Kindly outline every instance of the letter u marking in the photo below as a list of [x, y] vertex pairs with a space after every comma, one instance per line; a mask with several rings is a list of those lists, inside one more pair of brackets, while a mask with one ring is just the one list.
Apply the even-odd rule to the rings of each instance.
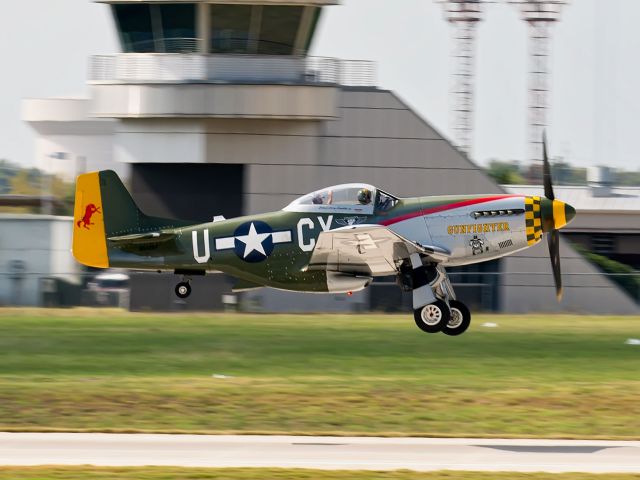
[[193, 256], [197, 263], [205, 263], [209, 260], [210, 256], [209, 233], [208, 229], [205, 229], [203, 233], [204, 233], [204, 255], [199, 255], [198, 239], [198, 235], [197, 231], [193, 231], [192, 234]]

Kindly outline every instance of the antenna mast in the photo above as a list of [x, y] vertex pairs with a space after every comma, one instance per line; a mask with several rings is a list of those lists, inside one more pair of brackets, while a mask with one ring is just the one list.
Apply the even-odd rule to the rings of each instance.
[[542, 160], [542, 140], [543, 132], [548, 124], [547, 112], [549, 105], [549, 83], [551, 71], [550, 66], [551, 43], [550, 39], [552, 25], [559, 20], [562, 8], [569, 0], [510, 0], [510, 3], [516, 4], [520, 8], [523, 20], [529, 24], [529, 50], [530, 62], [529, 79], [528, 132], [529, 154], [530, 160]]
[[453, 47], [450, 54], [454, 64], [452, 71], [451, 111], [451, 121], [454, 139], [458, 148], [470, 157], [472, 145], [474, 98], [475, 52], [476, 29], [478, 22], [482, 20], [484, 0], [437, 0], [443, 6], [446, 20], [450, 22], [453, 27]]

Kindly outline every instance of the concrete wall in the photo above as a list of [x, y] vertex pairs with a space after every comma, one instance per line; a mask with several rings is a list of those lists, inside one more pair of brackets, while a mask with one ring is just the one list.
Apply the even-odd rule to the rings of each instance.
[[336, 98], [338, 88], [331, 86], [207, 84], [169, 84], [159, 83], [150, 85], [142, 84], [115, 84], [93, 85], [91, 89], [91, 115], [97, 117], [115, 118], [194, 117], [254, 118], [330, 119], [336, 117]]
[[[108, 169], [114, 170], [123, 178], [128, 178], [130, 172], [129, 165], [113, 162], [113, 134], [103, 135], [77, 135], [46, 134], [37, 138], [35, 152], [38, 168], [55, 173], [71, 183], [77, 175], [84, 172]], [[66, 153], [66, 158], [62, 159], [49, 157], [56, 152], [62, 152]]]
[[624, 212], [608, 211], [601, 211], [597, 212], [589, 211], [584, 212], [578, 207], [578, 213], [574, 219], [567, 227], [567, 232], [606, 233], [614, 232], [617, 233], [633, 233], [640, 234], [640, 211], [628, 211]]
[[[248, 168], [245, 205], [249, 214], [281, 208], [298, 196], [321, 187], [350, 182], [364, 182], [373, 184], [400, 196], [436, 195], [458, 193], [495, 193], [503, 191], [426, 122], [390, 92], [377, 90], [345, 89], [340, 93], [340, 119], [307, 125], [294, 133], [283, 125], [279, 131], [276, 124], [269, 129], [257, 130], [260, 125], [251, 125], [226, 136], [238, 143], [261, 141], [272, 154], [250, 163]], [[277, 156], [275, 145], [286, 154]], [[226, 140], [224, 136], [218, 142]]]
[[[68, 181], [73, 181], [78, 173], [110, 168], [116, 170], [121, 176], [126, 178], [129, 172], [128, 165], [115, 163], [113, 156], [114, 133], [117, 122], [112, 119], [98, 119], [89, 117], [89, 100], [80, 98], [56, 98], [52, 99], [24, 99], [22, 106], [22, 119], [30, 125], [37, 133], [34, 152], [35, 162], [38, 168], [58, 174]], [[63, 151], [66, 158], [61, 159], [50, 156]]]
[[[0, 214], [0, 305], [17, 305], [38, 306], [41, 301], [41, 277], [52, 277], [61, 278], [67, 281], [78, 282], [79, 267], [73, 259], [71, 253], [72, 218], [37, 215], [24, 215]], [[13, 266], [16, 260], [24, 267], [24, 271], [16, 273]]]
[[561, 302], [556, 301], [554, 282], [545, 238], [544, 239], [535, 246], [504, 259], [501, 294], [501, 310], [505, 312], [523, 313], [532, 312], [558, 312], [562, 311], [589, 314], [640, 314], [639, 305], [607, 277], [569, 246], [566, 241], [561, 240], [560, 252], [564, 295]]

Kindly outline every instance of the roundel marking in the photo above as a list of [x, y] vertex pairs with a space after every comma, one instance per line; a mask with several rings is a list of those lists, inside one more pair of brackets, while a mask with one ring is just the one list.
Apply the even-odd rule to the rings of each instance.
[[274, 245], [272, 235], [273, 230], [267, 223], [260, 221], [253, 221], [244, 223], [237, 227], [234, 233], [235, 240], [234, 243], [234, 251], [239, 258], [250, 263], [256, 263], [265, 260], [273, 251]]

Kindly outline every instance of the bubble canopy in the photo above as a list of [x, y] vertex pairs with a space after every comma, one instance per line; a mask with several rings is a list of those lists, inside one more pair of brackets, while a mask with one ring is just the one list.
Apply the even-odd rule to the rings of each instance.
[[369, 184], [359, 183], [348, 183], [329, 187], [309, 193], [293, 201], [282, 210], [296, 212], [320, 212], [373, 214], [374, 210], [388, 210], [394, 207], [399, 199], [386, 193]]

